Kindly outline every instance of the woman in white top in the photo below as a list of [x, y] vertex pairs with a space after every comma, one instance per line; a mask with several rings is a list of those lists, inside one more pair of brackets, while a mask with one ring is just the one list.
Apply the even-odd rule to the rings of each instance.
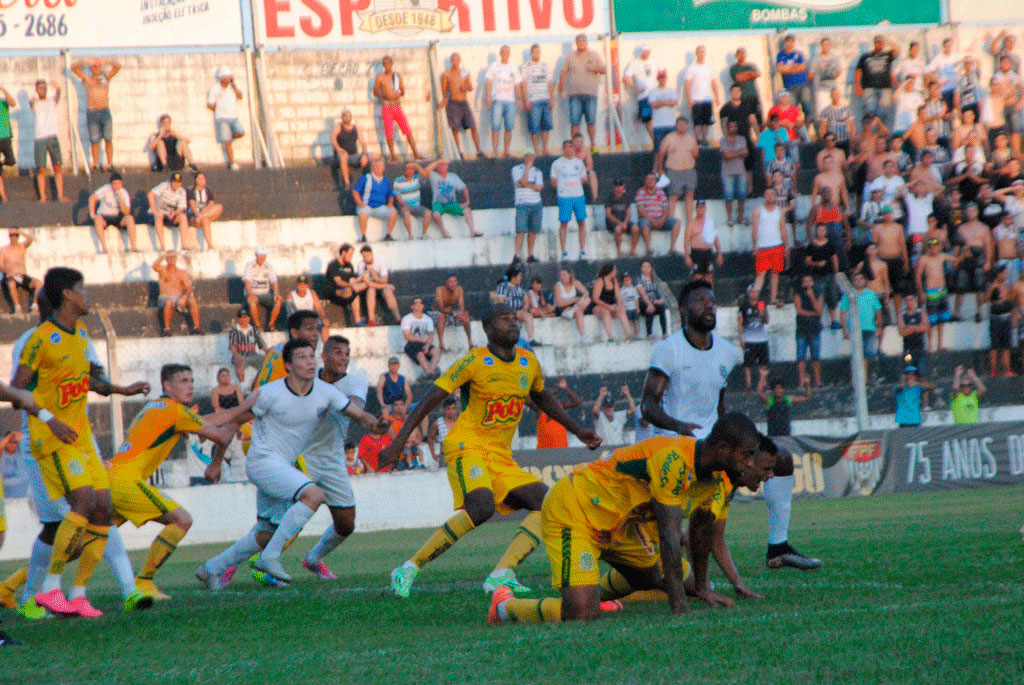
[[618, 319], [626, 336], [625, 341], [634, 340], [634, 330], [625, 310], [620, 294], [620, 286], [615, 265], [610, 263], [602, 266], [599, 272], [593, 288], [592, 297], [594, 304], [594, 313], [601, 321], [609, 341], [613, 339], [612, 318], [614, 317]]
[[577, 330], [584, 344], [590, 344], [591, 340], [584, 333], [584, 313], [591, 303], [590, 297], [584, 285], [576, 278], [571, 270], [563, 268], [559, 272], [559, 281], [555, 284], [554, 293], [556, 309], [555, 313], [567, 319], [575, 319]]
[[320, 299], [309, 285], [309, 277], [304, 274], [297, 277], [295, 289], [288, 294], [285, 299], [285, 312], [289, 316], [296, 311], [306, 310], [315, 312], [320, 318], [322, 324], [321, 331], [321, 338], [324, 342], [329, 335], [330, 323]]

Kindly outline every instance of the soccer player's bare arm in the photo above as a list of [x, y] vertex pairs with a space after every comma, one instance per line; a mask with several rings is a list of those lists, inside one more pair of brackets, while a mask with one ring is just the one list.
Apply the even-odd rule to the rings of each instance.
[[103, 396], [108, 396], [115, 394], [130, 396], [139, 394], [148, 395], [151, 388], [149, 383], [144, 381], [139, 381], [127, 386], [116, 385], [110, 382], [106, 376], [104, 367], [96, 364], [90, 364], [90, 382], [89, 389], [94, 392]]
[[690, 557], [693, 568], [696, 596], [711, 606], [721, 606], [730, 607], [734, 606], [734, 601], [710, 589], [708, 577], [708, 559], [712, 551], [714, 530], [714, 517], [709, 510], [697, 510], [690, 517], [688, 534], [690, 549]]
[[647, 373], [642, 393], [641, 407], [642, 417], [656, 427], [678, 433], [679, 435], [692, 436], [694, 430], [701, 428], [701, 426], [676, 420], [667, 414], [662, 406], [662, 399], [669, 383], [669, 377], [660, 370], [652, 368]]
[[530, 398], [536, 406], [575, 435], [590, 449], [595, 449], [601, 445], [602, 440], [593, 430], [585, 429], [569, 416], [558, 400], [549, 390], [545, 389], [540, 391], [531, 391]]
[[[77, 432], [47, 411], [41, 408], [35, 401], [34, 397], [30, 392], [31, 404], [21, 401], [17, 402], [22, 408], [46, 423], [56, 438], [67, 444], [73, 443], [78, 437]], [[19, 398], [21, 392], [28, 392], [26, 389], [36, 372], [29, 367], [21, 363], [10, 386], [3, 386], [9, 391], [18, 391]], [[45, 411], [45, 415], [39, 415]]]
[[402, 449], [413, 431], [423, 419], [447, 397], [450, 393], [434, 384], [430, 390], [421, 400], [413, 414], [403, 423], [402, 427], [391, 443], [382, 449], [378, 456], [378, 464], [382, 467], [396, 464], [402, 455]]
[[350, 401], [344, 410], [344, 414], [357, 421], [365, 428], [370, 431], [383, 428], [386, 432], [386, 428], [390, 423], [389, 419], [375, 417]]
[[748, 588], [743, 582], [732, 560], [730, 550], [725, 538], [725, 531], [727, 519], [721, 518], [714, 521], [712, 530], [711, 553], [717, 564], [732, 585], [739, 598], [762, 599], [762, 595]]
[[254, 415], [250, 411], [260, 394], [260, 389], [256, 388], [245, 400], [241, 405], [225, 410], [202, 416], [203, 422], [214, 427], [223, 426], [231, 426], [233, 433], [242, 424], [253, 419]]
[[236, 431], [231, 427], [218, 426], [206, 424], [195, 433], [199, 438], [212, 441], [218, 445], [225, 447], [229, 445]]
[[671, 613], [677, 615], [690, 612], [690, 608], [684, 592], [681, 541], [681, 530], [682, 512], [679, 506], [665, 505], [652, 498], [651, 505], [656, 520], [660, 543], [660, 550], [665, 591], [667, 595]]

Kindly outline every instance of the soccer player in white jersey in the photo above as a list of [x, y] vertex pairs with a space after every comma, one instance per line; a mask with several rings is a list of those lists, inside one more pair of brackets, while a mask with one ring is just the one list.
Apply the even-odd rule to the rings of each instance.
[[[344, 444], [350, 420], [340, 412], [330, 411], [327, 419], [321, 423], [303, 452], [308, 475], [324, 491], [324, 498], [332, 517], [332, 522], [317, 543], [303, 559], [302, 566], [325, 581], [337, 578], [321, 560], [336, 548], [353, 532], [355, 523], [355, 500], [347, 468], [344, 462]], [[348, 372], [350, 349], [349, 340], [336, 334], [325, 341], [321, 355], [323, 365], [318, 372], [319, 379], [334, 386], [345, 395], [354, 407], [363, 410], [368, 388], [365, 380]]]
[[[658, 343], [654, 348], [642, 395], [642, 417], [664, 434], [692, 435], [701, 439], [708, 434], [718, 417], [727, 412], [724, 395], [728, 375], [740, 360], [738, 349], [723, 337], [713, 333], [717, 323], [715, 298], [712, 288], [706, 281], [693, 280], [681, 289], [678, 302], [685, 319], [685, 327]], [[788, 566], [804, 570], [820, 568], [822, 561], [799, 554], [788, 542], [788, 534], [794, 478], [789, 475], [775, 477], [764, 483], [763, 490], [768, 511], [769, 525], [766, 561], [769, 568], [776, 569]]]
[[[296, 535], [325, 500], [324, 491], [295, 466], [296, 459], [309, 444], [320, 424], [329, 419], [329, 412], [339, 412], [354, 418], [369, 429], [375, 427], [378, 420], [352, 404], [344, 394], [330, 384], [318, 379], [314, 346], [305, 340], [292, 339], [283, 347], [282, 356], [288, 376], [263, 386], [251, 412], [254, 418], [251, 446], [246, 458], [246, 471], [250, 481], [257, 486], [259, 500], [272, 505], [261, 509], [272, 509], [275, 504], [287, 503], [287, 508], [276, 528], [268, 521], [260, 521], [250, 532], [221, 555], [237, 554], [236, 547], [260, 546], [255, 537], [261, 526], [269, 525], [275, 530], [254, 565], [256, 569], [284, 583], [291, 582], [291, 577], [283, 568], [280, 557], [286, 542]], [[197, 569], [196, 577], [213, 590], [220, 589], [219, 580], [211, 570], [219, 562], [216, 557]]]
[[[38, 462], [31, 454], [27, 412], [22, 411], [21, 440], [17, 451], [27, 477], [29, 494], [33, 502], [33, 507], [43, 527], [33, 544], [24, 582], [24, 589], [16, 611], [28, 620], [44, 619], [49, 613], [35, 602], [35, 596], [41, 587], [50, 563], [53, 542], [57, 528], [71, 508], [65, 499], [50, 500]], [[137, 590], [134, 572], [119, 530], [111, 526], [103, 556], [109, 565], [122, 593], [124, 611], [142, 610], [152, 606], [154, 596]], [[24, 348], [35, 327], [23, 333], [15, 343], [12, 352], [12, 369], [16, 370]], [[41, 289], [36, 299], [41, 324], [53, 314], [52, 306]], [[90, 339], [88, 349], [91, 367], [97, 375], [102, 375], [103, 366]], [[129, 388], [100, 383], [91, 385], [92, 390], [106, 390], [118, 394], [129, 394]], [[17, 587], [9, 580], [4, 584]]]

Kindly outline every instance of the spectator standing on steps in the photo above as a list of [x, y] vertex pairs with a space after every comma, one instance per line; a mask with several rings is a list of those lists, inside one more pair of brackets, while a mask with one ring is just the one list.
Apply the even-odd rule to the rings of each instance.
[[862, 116], [872, 113], [882, 119], [886, 126], [892, 126], [891, 113], [895, 83], [891, 69], [899, 53], [898, 46], [881, 35], [876, 35], [873, 40], [873, 49], [869, 52], [862, 54], [857, 63], [854, 78], [854, 94], [860, 102]]
[[238, 103], [243, 97], [242, 92], [235, 83], [234, 76], [231, 69], [226, 66], [220, 66], [215, 75], [216, 84], [209, 89], [207, 96], [207, 108], [213, 111], [215, 133], [217, 142], [222, 145], [227, 159], [228, 168], [236, 171], [240, 167], [235, 161], [233, 147], [233, 141], [245, 136], [238, 112]]
[[458, 400], [454, 397], [447, 397], [442, 403], [442, 415], [430, 424], [427, 435], [427, 442], [433, 461], [440, 467], [445, 467], [446, 463], [443, 446], [444, 441], [447, 435], [454, 427], [460, 413]]
[[776, 69], [782, 78], [783, 86], [789, 93], [794, 104], [802, 108], [805, 117], [808, 122], [813, 122], [815, 118], [816, 107], [808, 72], [808, 63], [805, 55], [795, 47], [795, 38], [792, 34], [788, 34], [784, 37], [782, 50], [776, 56]]
[[903, 300], [903, 306], [898, 314], [897, 321], [898, 330], [902, 338], [902, 348], [905, 360], [915, 366], [920, 374], [927, 373], [926, 361], [927, 353], [926, 339], [930, 334], [930, 323], [927, 314], [922, 307], [915, 292], [906, 294]]
[[187, 190], [188, 215], [191, 225], [202, 230], [207, 249], [213, 249], [212, 232], [212, 223], [221, 217], [224, 209], [223, 205], [214, 200], [214, 195], [207, 185], [207, 179], [205, 173], [199, 171], [195, 176], [193, 186]]
[[426, 376], [430, 377], [436, 375], [438, 371], [438, 361], [442, 351], [433, 344], [436, 331], [432, 318], [425, 313], [423, 299], [415, 296], [411, 305], [411, 312], [403, 317], [401, 321], [401, 329], [405, 342], [404, 350], [407, 356], [421, 368]]
[[[17, 293], [18, 288], [27, 291], [30, 296], [29, 312], [34, 311], [37, 306], [36, 297], [43, 283], [39, 280], [28, 275], [26, 269], [26, 259], [27, 249], [34, 243], [31, 234], [23, 234], [18, 228], [8, 228], [9, 244], [0, 249], [0, 272], [2, 276], [15, 307], [15, 313], [23, 312]], [[21, 241], [22, 234], [26, 240]]]
[[[509, 45], [502, 45], [499, 51], [499, 61], [491, 63], [486, 72], [485, 101], [490, 110], [492, 146], [495, 156], [508, 157], [516, 117], [523, 94], [523, 78], [519, 69], [508, 62], [512, 51]], [[504, 152], [499, 152], [499, 134], [504, 126]]]
[[550, 132], [553, 127], [552, 112], [552, 102], [554, 98], [554, 85], [548, 65], [540, 60], [541, 50], [539, 44], [534, 43], [530, 49], [530, 61], [524, 64], [521, 69], [524, 82], [525, 100], [524, 106], [527, 112], [528, 128], [531, 137], [533, 149], [538, 150], [545, 156], [549, 155], [548, 141]]
[[[536, 407], [531, 400], [527, 399], [528, 404], [537, 412], [537, 449], [568, 448], [567, 431], [563, 425], [550, 418], [547, 414]], [[582, 404], [582, 398], [570, 389], [565, 378], [559, 378], [555, 384], [555, 392], [561, 407], [565, 410], [572, 409]]]
[[760, 291], [756, 284], [750, 284], [747, 289], [738, 306], [738, 329], [740, 333], [740, 346], [743, 352], [743, 365], [747, 392], [755, 388], [752, 382], [752, 369], [758, 368], [758, 389], [766, 380], [768, 375], [769, 355], [769, 340], [768, 331], [769, 311], [764, 301], [760, 297]]
[[527, 243], [527, 262], [537, 262], [533, 254], [537, 234], [542, 231], [543, 209], [541, 194], [544, 186], [544, 176], [542, 171], [534, 165], [536, 158], [534, 148], [527, 148], [524, 154], [524, 162], [513, 167], [511, 173], [514, 189], [515, 221], [515, 258], [518, 258], [524, 239]]
[[631, 61], [626, 67], [623, 73], [623, 84], [629, 92], [633, 93], [637, 103], [637, 116], [639, 120], [646, 128], [653, 141], [653, 108], [650, 101], [651, 92], [656, 85], [656, 77], [661, 70], [656, 62], [650, 58], [652, 50], [651, 44], [645, 42], [639, 46], [639, 57]]
[[821, 318], [824, 307], [824, 298], [815, 291], [815, 278], [810, 274], [806, 274], [801, 277], [800, 287], [794, 293], [794, 302], [796, 313], [796, 354], [800, 384], [811, 383], [806, 368], [806, 357], [810, 357], [815, 387], [821, 387], [820, 339], [822, 327]]
[[[861, 330], [865, 372], [865, 379], [869, 378], [870, 362], [877, 358], [883, 332], [882, 319], [882, 305], [877, 295], [867, 288], [867, 280], [862, 270], [854, 273], [852, 281], [856, 293]], [[843, 335], [846, 340], [850, 340], [853, 329], [853, 323], [849, 313], [851, 306], [849, 296], [844, 293], [840, 301], [840, 316], [843, 326]]]
[[393, 58], [389, 55], [385, 55], [382, 59], [383, 71], [374, 80], [373, 95], [382, 101], [381, 114], [383, 128], [391, 162], [398, 161], [394, 149], [395, 125], [405, 135], [414, 159], [420, 158], [415, 143], [410, 126], [401, 105], [401, 99], [405, 94], [404, 82], [401, 76], [393, 70]]
[[693, 121], [694, 129], [697, 140], [700, 145], [708, 145], [708, 132], [713, 123], [713, 112], [720, 104], [723, 98], [721, 86], [711, 66], [705, 62], [707, 48], [703, 45], [698, 45], [695, 50], [695, 61], [687, 67], [685, 79], [685, 90]]
[[954, 425], [960, 425], [977, 424], [979, 420], [979, 398], [988, 390], [973, 369], [966, 368], [962, 365], [958, 365], [955, 370], [953, 379], [951, 407]]
[[676, 203], [680, 197], [684, 197], [684, 222], [693, 215], [694, 203], [694, 196], [697, 186], [697, 177], [696, 164], [699, 151], [697, 140], [688, 130], [689, 125], [685, 117], [677, 117], [676, 128], [663, 139], [657, 152], [654, 171], [659, 175], [664, 174], [670, 180], [666, 191], [669, 201], [668, 216], [675, 217]]
[[[57, 106], [61, 100], [62, 92], [58, 82], [52, 79], [49, 83], [44, 79], [38, 79], [35, 83], [35, 90], [29, 101], [35, 120], [34, 157], [39, 202], [47, 202], [46, 173], [47, 158], [52, 166], [58, 202], [69, 202], [64, 193], [64, 184], [62, 170], [62, 159], [57, 126]], [[49, 94], [48, 85], [53, 87], [53, 95]]]
[[563, 261], [568, 259], [566, 248], [566, 241], [568, 222], [575, 217], [579, 234], [580, 259], [585, 259], [586, 221], [587, 216], [585, 195], [582, 181], [588, 177], [587, 169], [583, 161], [576, 156], [575, 147], [572, 140], [565, 140], [562, 145], [563, 155], [554, 161], [550, 170], [550, 182], [556, 189], [559, 220], [559, 240]]
[[131, 210], [129, 193], [123, 186], [123, 180], [119, 173], [115, 172], [110, 175], [110, 182], [100, 187], [90, 195], [88, 205], [90, 217], [93, 222], [100, 248], [101, 253], [107, 253], [106, 238], [106, 230], [108, 226], [125, 229], [128, 235], [131, 252], [139, 252], [136, 238], [136, 225]]
[[247, 306], [242, 306], [237, 311], [234, 325], [228, 333], [228, 344], [236, 374], [239, 383], [243, 383], [245, 379], [245, 367], [252, 367], [258, 370], [262, 367], [264, 357], [268, 349], [257, 327], [251, 325], [251, 317]]
[[189, 225], [187, 214], [188, 203], [187, 198], [187, 192], [183, 186], [181, 173], [176, 171], [170, 175], [169, 180], [161, 183], [150, 190], [147, 197], [160, 252], [166, 251], [164, 230], [166, 224], [178, 225], [179, 233], [179, 241], [182, 249], [193, 249], [193, 245], [196, 241], [193, 230]]
[[652, 110], [652, 126], [653, 154], [656, 154], [664, 137], [673, 131], [678, 114], [677, 110], [680, 100], [679, 92], [675, 89], [668, 87], [668, 72], [664, 69], [660, 69], [657, 74], [657, 86], [651, 90], [649, 99]]
[[758, 292], [762, 290], [766, 273], [770, 273], [770, 298], [772, 303], [781, 306], [781, 302], [778, 298], [778, 288], [779, 274], [784, 271], [789, 254], [788, 241], [785, 228], [785, 216], [783, 210], [777, 203], [775, 188], [767, 188], [764, 193], [763, 204], [753, 210], [751, 219], [756, 278], [755, 285]]
[[72, 64], [71, 72], [82, 81], [86, 94], [87, 103], [86, 118], [92, 161], [92, 171], [97, 174], [100, 170], [100, 141], [105, 142], [106, 171], [114, 172], [113, 159], [113, 124], [109, 104], [109, 82], [120, 72], [121, 66], [117, 61], [95, 58], [88, 60], [79, 60]]
[[8, 198], [2, 173], [4, 166], [16, 167], [16, 158], [13, 143], [13, 135], [10, 118], [10, 110], [17, 106], [17, 102], [4, 87], [0, 87], [0, 201], [7, 202]]
[[151, 267], [158, 274], [159, 286], [159, 294], [158, 307], [161, 311], [163, 324], [162, 335], [167, 336], [171, 335], [170, 325], [174, 312], [191, 315], [192, 334], [201, 335], [203, 331], [200, 325], [199, 306], [193, 291], [191, 280], [185, 271], [177, 267], [176, 261], [177, 255], [171, 251], [158, 257]]
[[466, 309], [463, 287], [459, 283], [456, 275], [450, 274], [442, 285], [435, 290], [434, 306], [437, 317], [436, 325], [437, 329], [439, 350], [442, 354], [447, 351], [444, 345], [444, 333], [447, 326], [461, 324], [467, 337], [468, 349], [473, 348], [469, 313]]
[[841, 83], [845, 84], [843, 77], [843, 66], [841, 58], [832, 51], [832, 42], [830, 38], [824, 37], [820, 39], [820, 49], [818, 54], [812, 58], [807, 73], [808, 77], [813, 84], [815, 96], [815, 111], [820, 114], [831, 102], [831, 92]]
[[437, 107], [444, 110], [460, 158], [465, 158], [462, 148], [461, 135], [462, 131], [469, 130], [479, 158], [484, 156], [481, 150], [476, 120], [468, 101], [469, 94], [473, 89], [469, 70], [461, 66], [461, 57], [459, 53], [453, 53], [450, 57], [450, 68], [442, 73], [440, 83], [441, 99]]
[[559, 94], [568, 99], [570, 117], [571, 135], [579, 133], [581, 120], [586, 117], [589, 140], [592, 151], [596, 146], [596, 129], [598, 93], [607, 69], [603, 60], [596, 51], [587, 48], [587, 37], [581, 33], [575, 37], [575, 50], [565, 57], [563, 69], [559, 77], [558, 90]]
[[244, 267], [243, 278], [247, 303], [254, 324], [257, 329], [262, 329], [259, 309], [261, 305], [270, 311], [266, 330], [275, 331], [277, 319], [283, 302], [279, 289], [279, 284], [276, 272], [267, 261], [267, 249], [261, 246], [255, 249], [254, 259], [248, 262]]
[[756, 83], [756, 79], [762, 75], [757, 66], [747, 61], [747, 51], [745, 47], [738, 47], [735, 53], [736, 61], [729, 69], [730, 76], [734, 84], [740, 85], [742, 93], [742, 100], [755, 116], [758, 127], [763, 123], [762, 109]]
[[801, 383], [801, 389], [805, 392], [801, 395], [787, 393], [781, 380], [776, 379], [769, 382], [763, 378], [757, 389], [758, 397], [765, 404], [766, 418], [766, 435], [770, 437], [791, 435], [791, 409], [793, 404], [805, 402], [810, 399], [811, 390], [808, 382]]
[[750, 155], [748, 139], [739, 135], [739, 123], [735, 120], [730, 120], [725, 124], [726, 134], [720, 140], [719, 147], [722, 157], [720, 174], [724, 193], [727, 225], [731, 228], [734, 224], [733, 201], [737, 201], [737, 207], [735, 223], [743, 223], [745, 212], [745, 202], [747, 195], [747, 176], [746, 161]]
[[399, 313], [394, 285], [388, 282], [388, 271], [386, 263], [380, 258], [376, 257], [369, 245], [363, 245], [360, 251], [361, 260], [356, 269], [356, 276], [366, 284], [366, 297], [368, 325], [376, 326], [376, 305], [378, 293], [383, 298], [396, 323], [400, 321], [402, 317]]
[[[610, 395], [607, 386], [602, 386], [599, 391], [598, 397], [591, 409], [591, 413], [594, 419], [595, 433], [602, 438], [602, 444], [610, 446], [625, 444], [624, 430], [628, 419], [633, 415], [629, 412], [616, 412], [614, 399]], [[624, 396], [629, 396], [628, 386], [623, 385], [620, 390]]]
[[351, 171], [365, 168], [369, 163], [369, 157], [366, 144], [360, 130], [354, 122], [351, 110], [346, 108], [342, 112], [340, 120], [335, 123], [330, 135], [330, 141], [335, 153], [343, 185], [343, 190], [349, 189], [352, 185], [351, 178]]

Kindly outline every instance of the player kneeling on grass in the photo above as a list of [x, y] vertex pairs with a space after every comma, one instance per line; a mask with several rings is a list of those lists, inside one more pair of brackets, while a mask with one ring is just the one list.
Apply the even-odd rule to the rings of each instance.
[[190, 367], [179, 364], [167, 364], [160, 369], [163, 396], [146, 404], [132, 422], [124, 441], [111, 461], [109, 475], [115, 524], [119, 526], [127, 520], [139, 527], [152, 520], [165, 526], [153, 542], [142, 568], [136, 578], [137, 588], [159, 600], [171, 599], [154, 585], [154, 574], [173, 552], [192, 524], [192, 518], [186, 510], [151, 486], [147, 482], [167, 457], [183, 433], [192, 433], [221, 445], [228, 445], [241, 422], [234, 420], [248, 411], [257, 397], [255, 392], [241, 406], [199, 418], [188, 406], [193, 402], [194, 380]]
[[[541, 513], [543, 537], [551, 565], [553, 587], [561, 589], [562, 599], [516, 599], [508, 588], [500, 588], [493, 594], [488, 619], [493, 624], [511, 620], [530, 622], [594, 619], [601, 615], [599, 559], [604, 559], [621, 573], [633, 589], [664, 589], [673, 615], [690, 611], [683, 587], [684, 568], [681, 547], [682, 507], [693, 487], [717, 488], [718, 472], [724, 472], [731, 482], [746, 482], [746, 473], [755, 469], [760, 435], [752, 422], [740, 413], [728, 413], [719, 419], [705, 440], [688, 437], [657, 437], [614, 451], [608, 458], [577, 467], [572, 474], [558, 481], [545, 499]], [[627, 534], [630, 524], [654, 517], [661, 561], [642, 540]], [[695, 564], [697, 596], [712, 605], [729, 604], [729, 599], [708, 590], [706, 556], [702, 567]]]
[[[292, 339], [284, 345], [282, 356], [288, 376], [263, 386], [258, 399], [241, 420], [253, 419], [252, 439], [246, 462], [247, 475], [258, 491], [258, 510], [283, 512], [279, 519], [273, 515], [260, 522], [222, 555], [234, 555], [233, 548], [264, 550], [252, 565], [257, 570], [282, 584], [292, 580], [281, 564], [281, 554], [287, 542], [297, 535], [325, 500], [324, 490], [311, 478], [322, 480], [314, 468], [309, 476], [296, 468], [296, 459], [310, 444], [321, 424], [331, 420], [331, 412], [342, 413], [358, 421], [369, 430], [376, 428], [381, 421], [356, 406], [337, 387], [318, 379], [314, 346], [308, 340]], [[195, 576], [213, 590], [221, 589], [220, 580], [210, 569], [215, 559], [198, 568]], [[262, 544], [258, 533], [273, 531], [268, 541]], [[340, 455], [334, 455], [343, 470]]]
[[[787, 450], [780, 450], [771, 439], [762, 435], [759, 440], [758, 453], [753, 467], [744, 472], [745, 481], [733, 483], [725, 472], [719, 472], [712, 481], [694, 483], [688, 490], [689, 498], [683, 509], [683, 516], [690, 518], [689, 532], [682, 535], [682, 547], [692, 561], [692, 568], [703, 567], [706, 580], [707, 556], [711, 554], [739, 598], [760, 599], [764, 596], [747, 587], [735, 567], [724, 535], [730, 503], [739, 485], [756, 491], [761, 483], [775, 476], [787, 476], [793, 473], [792, 455]], [[641, 601], [665, 601], [668, 595], [662, 590], [634, 590], [625, 576], [614, 568], [602, 575], [600, 583], [602, 604], [619, 599], [630, 602]], [[684, 572], [684, 587], [688, 596], [699, 596], [694, 572]], [[657, 531], [653, 522], [638, 524], [637, 533], [649, 540], [656, 539]], [[732, 606], [732, 600], [718, 594], [721, 604]], [[712, 588], [709, 582], [703, 589], [709, 592]]]
[[523, 508], [530, 511], [501, 559], [482, 586], [488, 593], [506, 585], [524, 592], [529, 590], [517, 582], [514, 570], [540, 543], [540, 508], [548, 489], [537, 477], [521, 468], [513, 459], [510, 446], [527, 398], [554, 420], [560, 423], [593, 450], [600, 446], [601, 440], [593, 431], [584, 429], [567, 414], [556, 397], [546, 389], [539, 364], [532, 351], [517, 346], [520, 328], [514, 311], [505, 304], [494, 305], [482, 319], [488, 346], [473, 348], [437, 380], [391, 443], [378, 453], [379, 467], [396, 464], [412, 431], [454, 390], [461, 387], [462, 397], [468, 400], [454, 427], [446, 434], [443, 447], [456, 510], [462, 510], [442, 525], [413, 557], [391, 572], [392, 590], [400, 597], [406, 598], [421, 567], [441, 555], [467, 533], [491, 518], [496, 511], [504, 515]]

